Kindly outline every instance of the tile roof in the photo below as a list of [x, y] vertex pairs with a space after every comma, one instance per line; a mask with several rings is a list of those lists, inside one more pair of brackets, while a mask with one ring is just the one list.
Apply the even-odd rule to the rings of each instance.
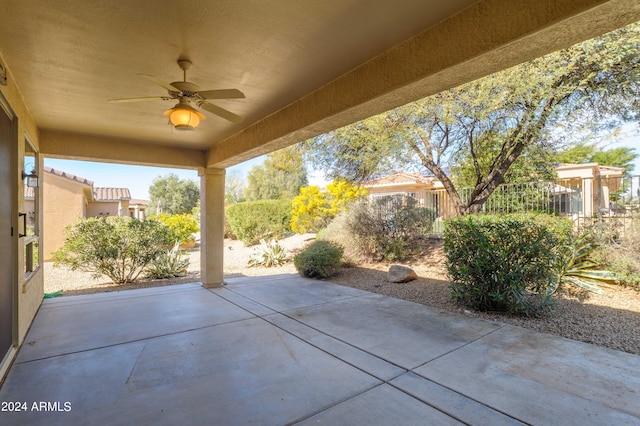
[[115, 201], [126, 200], [130, 200], [131, 198], [130, 192], [128, 188], [121, 188], [99, 187], [94, 187], [93, 192], [93, 197], [95, 201], [100, 202]]
[[52, 174], [86, 185], [93, 186], [93, 181], [68, 173], [61, 170], [55, 169], [48, 166], [44, 166], [44, 172]]
[[388, 185], [411, 184], [432, 184], [434, 179], [430, 176], [426, 176], [421, 173], [400, 172], [363, 182], [363, 187], [384, 186]]
[[149, 201], [148, 200], [138, 199], [130, 199], [129, 206], [138, 205], [148, 206], [149, 205]]

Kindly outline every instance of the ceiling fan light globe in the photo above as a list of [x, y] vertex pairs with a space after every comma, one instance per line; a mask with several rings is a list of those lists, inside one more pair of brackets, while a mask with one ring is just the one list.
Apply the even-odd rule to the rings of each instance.
[[199, 125], [199, 124], [205, 117], [205, 116], [190, 106], [179, 102], [178, 104], [164, 113], [169, 119], [176, 130], [192, 130]]
[[190, 111], [181, 109], [178, 109], [171, 112], [169, 118], [171, 122], [177, 130], [189, 130], [193, 129], [198, 126], [200, 121], [196, 114]]

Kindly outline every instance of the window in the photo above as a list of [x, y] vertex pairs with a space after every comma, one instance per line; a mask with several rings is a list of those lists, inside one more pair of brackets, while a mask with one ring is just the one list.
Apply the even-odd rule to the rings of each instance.
[[38, 208], [40, 203], [38, 187], [41, 185], [41, 178], [38, 168], [39, 160], [37, 152], [29, 140], [25, 137], [25, 144], [23, 168], [24, 174], [24, 212], [20, 214], [22, 218], [24, 228], [20, 235], [24, 240], [24, 267], [25, 281], [35, 271], [39, 268], [40, 264], [39, 241], [39, 217]]

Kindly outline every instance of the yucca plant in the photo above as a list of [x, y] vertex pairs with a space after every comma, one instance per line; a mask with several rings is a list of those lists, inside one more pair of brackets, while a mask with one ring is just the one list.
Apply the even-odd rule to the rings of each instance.
[[269, 243], [262, 239], [256, 253], [252, 255], [248, 262], [248, 267], [257, 267], [261, 266], [266, 267], [273, 267], [282, 265], [290, 261], [289, 256], [284, 248], [273, 238]]
[[556, 274], [554, 284], [550, 287], [549, 292], [553, 294], [561, 285], [570, 284], [600, 295], [605, 293], [599, 286], [605, 283], [617, 281], [617, 276], [611, 271], [596, 269], [602, 265], [590, 259], [590, 255], [595, 251], [596, 247], [587, 240], [588, 234], [584, 234], [578, 238], [570, 245], [562, 245], [554, 249], [555, 254], [554, 267]]
[[161, 279], [171, 278], [185, 276], [190, 262], [189, 257], [185, 252], [180, 250], [180, 241], [177, 241], [174, 245], [172, 249], [160, 254], [149, 266], [146, 270], [146, 276], [150, 278]]

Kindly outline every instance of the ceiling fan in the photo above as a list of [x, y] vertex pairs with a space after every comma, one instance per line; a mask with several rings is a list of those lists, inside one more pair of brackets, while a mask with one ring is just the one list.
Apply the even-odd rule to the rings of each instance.
[[146, 74], [138, 74], [167, 90], [169, 94], [160, 96], [116, 99], [110, 99], [109, 102], [114, 103], [140, 102], [158, 100], [179, 100], [175, 106], [164, 113], [178, 130], [190, 130], [196, 127], [200, 121], [205, 119], [204, 115], [192, 106], [192, 103], [207, 111], [234, 123], [239, 123], [243, 118], [206, 100], [213, 99], [238, 99], [245, 98], [244, 94], [236, 89], [202, 90], [194, 83], [188, 82], [186, 77], [187, 71], [192, 65], [191, 61], [184, 59], [180, 59], [176, 62], [183, 71], [183, 81], [168, 83], [154, 76]]

